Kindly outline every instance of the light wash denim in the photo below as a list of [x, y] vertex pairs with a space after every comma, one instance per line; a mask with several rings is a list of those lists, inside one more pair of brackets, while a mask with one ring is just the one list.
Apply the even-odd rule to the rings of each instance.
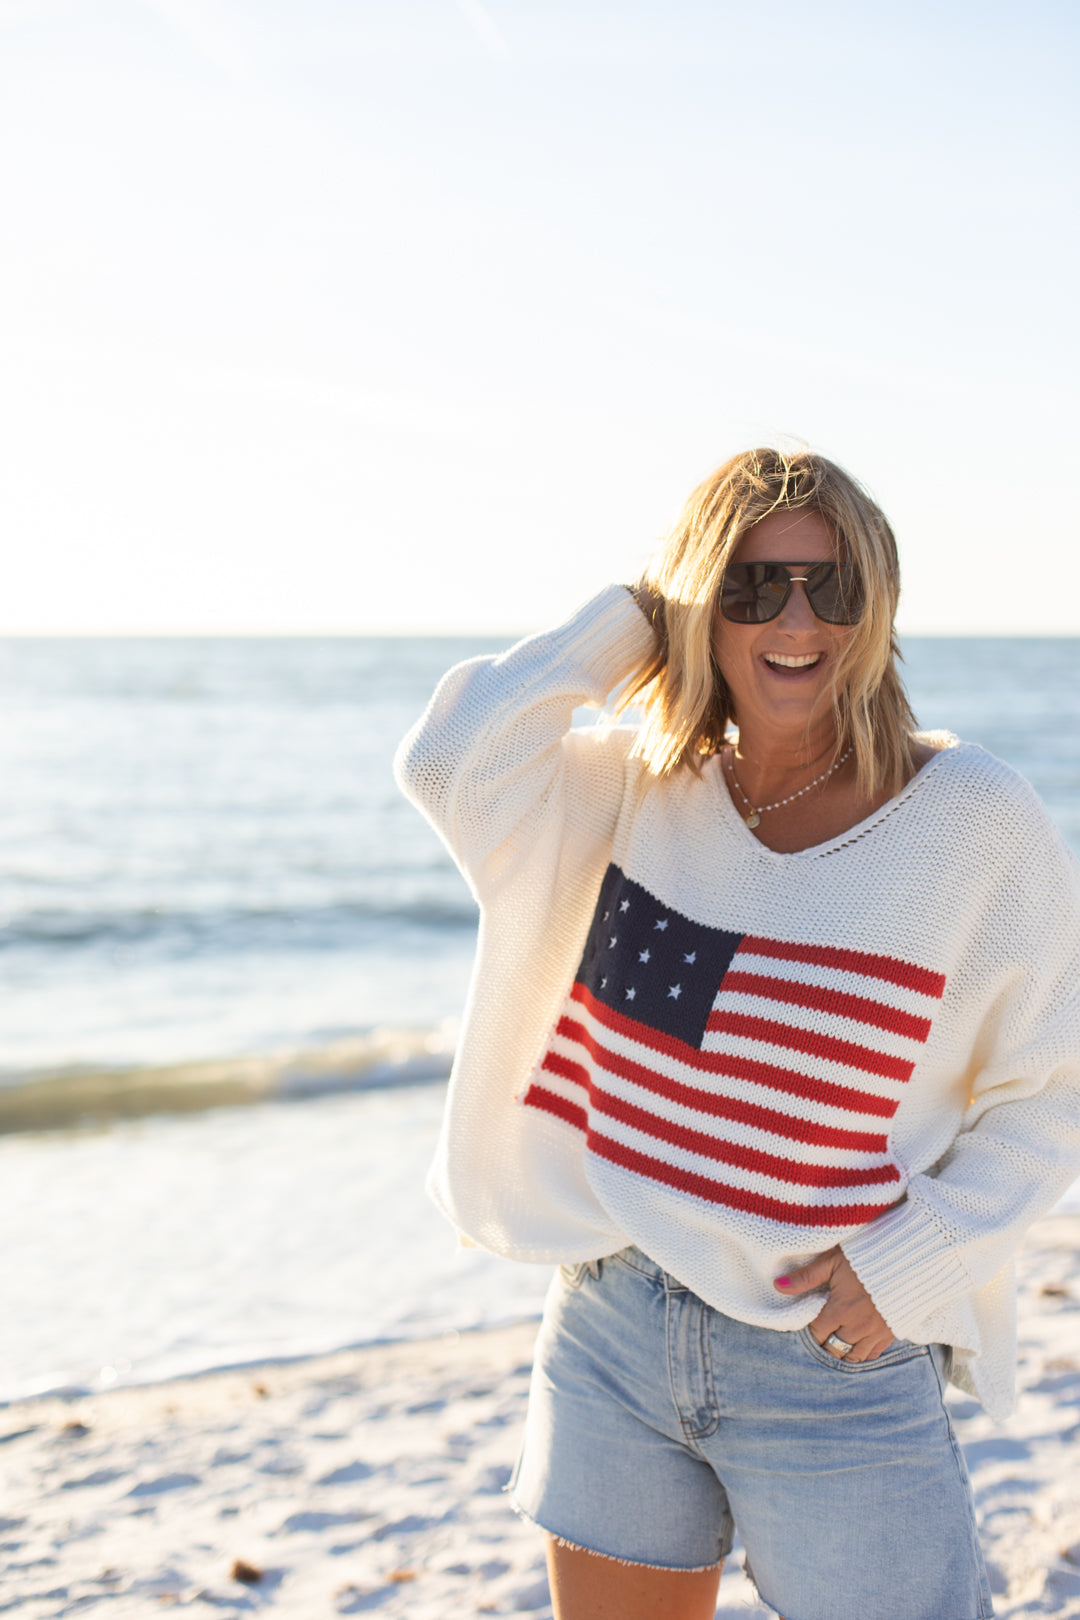
[[764, 1603], [791, 1620], [985, 1620], [994, 1613], [977, 1536], [969, 1481], [943, 1399], [947, 1349], [897, 1341], [875, 1361], [856, 1364], [833, 1358], [808, 1331], [777, 1331], [740, 1323], [716, 1311], [633, 1247], [607, 1259], [560, 1268], [552, 1285], [537, 1346], [524, 1443], [509, 1490], [515, 1510], [561, 1540], [627, 1562], [674, 1569], [708, 1568], [728, 1555], [736, 1524], [747, 1552], [747, 1567]]

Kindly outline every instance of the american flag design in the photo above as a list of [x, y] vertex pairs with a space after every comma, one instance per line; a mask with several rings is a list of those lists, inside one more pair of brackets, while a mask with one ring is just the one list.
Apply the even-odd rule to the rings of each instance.
[[692, 1197], [794, 1227], [835, 1228], [866, 1224], [897, 1201], [903, 1190], [900, 1171], [888, 1152], [888, 1129], [931, 1028], [931, 1016], [945, 989], [944, 975], [893, 957], [820, 944], [774, 940], [705, 926], [674, 911], [612, 864], [607, 871], [581, 963], [548, 1046], [523, 1098], [525, 1105], [556, 1116], [581, 1132], [591, 1155]]

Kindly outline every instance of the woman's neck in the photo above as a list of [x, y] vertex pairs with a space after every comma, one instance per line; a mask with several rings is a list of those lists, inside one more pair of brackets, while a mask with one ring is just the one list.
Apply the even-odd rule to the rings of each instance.
[[740, 728], [738, 742], [733, 745], [733, 758], [738, 770], [740, 783], [750, 798], [767, 797], [772, 789], [782, 787], [797, 777], [811, 776], [828, 767], [836, 755], [837, 739], [835, 728], [830, 717], [828, 722], [808, 731], [804, 728], [793, 734], [756, 732], [753, 728]]

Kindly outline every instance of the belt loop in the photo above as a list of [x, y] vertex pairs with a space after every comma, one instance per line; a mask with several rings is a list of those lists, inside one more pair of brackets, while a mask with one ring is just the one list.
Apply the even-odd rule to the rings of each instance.
[[599, 1280], [601, 1275], [601, 1267], [602, 1261], [598, 1258], [587, 1262], [587, 1269], [594, 1280]]

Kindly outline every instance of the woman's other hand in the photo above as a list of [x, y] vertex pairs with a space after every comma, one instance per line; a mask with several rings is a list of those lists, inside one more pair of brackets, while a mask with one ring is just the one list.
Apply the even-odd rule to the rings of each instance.
[[[811, 1332], [818, 1343], [840, 1359], [856, 1362], [867, 1361], [880, 1355], [893, 1343], [895, 1336], [876, 1307], [841, 1249], [837, 1245], [784, 1277], [775, 1280], [774, 1286], [785, 1296], [800, 1295], [810, 1291], [825, 1289], [828, 1296], [825, 1304], [810, 1324]], [[833, 1334], [852, 1347], [849, 1352], [840, 1352], [826, 1342]]]
[[664, 596], [643, 577], [627, 587], [644, 615], [659, 635], [663, 636], [663, 618]]

